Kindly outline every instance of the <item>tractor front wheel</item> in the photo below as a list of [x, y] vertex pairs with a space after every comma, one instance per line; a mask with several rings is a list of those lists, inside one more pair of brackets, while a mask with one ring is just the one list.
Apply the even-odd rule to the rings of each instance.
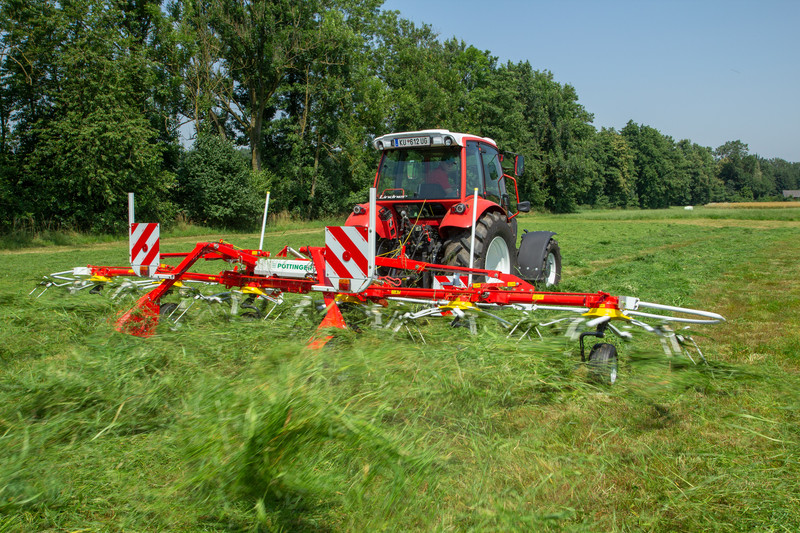
[[[490, 212], [481, 217], [476, 224], [475, 233], [475, 239], [474, 268], [499, 271], [506, 274], [510, 274], [515, 270], [516, 257], [513, 234], [511, 228], [503, 214], [496, 212]], [[467, 230], [459, 232], [446, 242], [444, 248], [443, 263], [452, 266], [469, 267], [471, 231]], [[481, 282], [482, 278], [475, 281]]]

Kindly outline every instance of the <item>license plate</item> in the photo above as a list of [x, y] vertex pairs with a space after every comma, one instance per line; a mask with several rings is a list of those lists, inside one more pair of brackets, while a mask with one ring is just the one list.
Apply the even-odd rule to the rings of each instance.
[[426, 146], [430, 146], [430, 137], [426, 136], [418, 137], [397, 138], [393, 140], [393, 147], [403, 147]]

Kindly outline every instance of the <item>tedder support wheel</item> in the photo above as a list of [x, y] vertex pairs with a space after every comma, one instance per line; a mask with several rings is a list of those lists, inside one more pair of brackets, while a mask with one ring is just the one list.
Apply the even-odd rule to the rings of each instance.
[[[485, 213], [477, 222], [475, 230], [475, 241], [474, 268], [494, 270], [509, 274], [515, 271], [516, 261], [515, 245], [512, 230], [505, 216], [498, 212]], [[471, 230], [457, 232], [444, 246], [443, 264], [462, 267], [468, 267], [470, 260], [470, 250]], [[483, 279], [475, 279], [480, 283]]]
[[607, 343], [598, 343], [593, 346], [589, 356], [588, 367], [590, 378], [597, 383], [608, 385], [612, 385], [616, 381], [618, 364], [617, 363], [617, 352], [614, 345]]
[[541, 283], [546, 287], [550, 287], [558, 284], [561, 279], [561, 257], [560, 248], [556, 240], [550, 239], [546, 248], [542, 270], [542, 274]]
[[160, 304], [159, 309], [159, 315], [168, 317], [172, 315], [178, 307], [179, 304], [170, 302], [171, 303], [166, 303]]

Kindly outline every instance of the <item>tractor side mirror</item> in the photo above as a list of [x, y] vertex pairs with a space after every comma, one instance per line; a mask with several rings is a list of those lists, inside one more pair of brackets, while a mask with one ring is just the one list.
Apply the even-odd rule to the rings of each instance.
[[522, 176], [524, 171], [524, 157], [521, 155], [516, 155], [515, 158], [515, 162], [514, 160], [515, 166], [514, 171], [516, 176]]
[[517, 209], [519, 212], [523, 212], [525, 213], [530, 212], [531, 206], [530, 201], [522, 201], [517, 204]]

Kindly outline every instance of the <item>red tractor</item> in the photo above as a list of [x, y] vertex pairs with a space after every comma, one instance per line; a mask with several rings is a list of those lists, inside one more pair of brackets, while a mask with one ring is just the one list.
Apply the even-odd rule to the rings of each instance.
[[[422, 262], [500, 271], [548, 286], [558, 284], [561, 274], [561, 258], [558, 244], [550, 231], [525, 232], [517, 248], [517, 214], [530, 211], [530, 202], [520, 202], [516, 177], [523, 175], [523, 156], [499, 151], [495, 142], [488, 138], [440, 129], [387, 134], [375, 139], [372, 146], [383, 153], [375, 179], [377, 194], [377, 255], [390, 257], [405, 256]], [[432, 273], [424, 271], [420, 273], [395, 273], [408, 286], [432, 287]], [[347, 226], [368, 226], [369, 204], [358, 204], [346, 221]], [[473, 265], [470, 256], [473, 222], [475, 226]], [[379, 272], [383, 276], [394, 276], [394, 272]], [[473, 208], [477, 189], [477, 211]], [[504, 173], [505, 166], [514, 176]]]

